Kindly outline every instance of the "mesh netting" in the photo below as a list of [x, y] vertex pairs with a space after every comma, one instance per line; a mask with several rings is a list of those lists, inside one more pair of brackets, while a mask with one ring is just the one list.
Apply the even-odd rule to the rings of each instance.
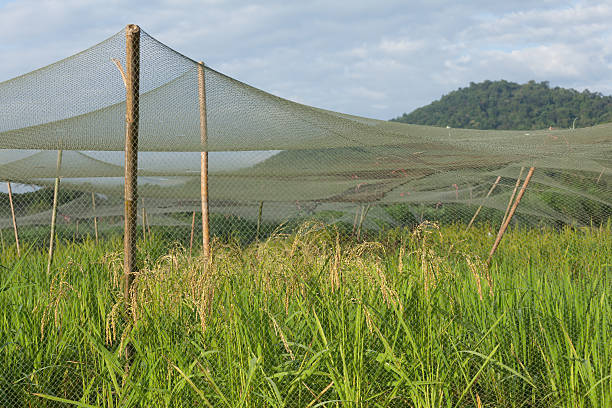
[[[603, 406], [610, 401], [610, 348], [603, 339], [609, 326], [609, 282], [597, 274], [609, 268], [612, 201], [612, 122], [589, 128], [522, 131], [486, 131], [419, 126], [369, 119], [315, 108], [282, 99], [205, 67], [205, 87], [199, 86], [200, 65], [142, 32], [140, 36], [140, 83], [138, 124], [137, 191], [129, 227], [125, 217], [126, 85], [121, 73], [127, 66], [124, 30], [88, 50], [0, 85], [0, 180], [10, 195], [0, 191], [0, 235], [4, 264], [0, 264], [0, 360], [8, 369], [0, 373], [0, 406], [27, 406], [33, 403], [80, 401], [81, 406], [319, 406], [341, 402], [349, 406]], [[490, 244], [526, 176], [530, 182], [512, 223], [552, 228], [559, 236], [504, 249], [510, 260], [499, 268], [528, 272], [499, 276], [495, 287], [487, 265], [467, 252]], [[138, 266], [133, 293], [118, 291], [119, 239], [128, 229], [139, 246]], [[203, 245], [202, 152], [208, 152], [210, 230], [216, 251], [213, 260], [192, 257]], [[542, 274], [531, 262], [545, 269], [566, 255], [568, 276], [582, 265], [595, 284], [586, 288], [566, 277]], [[398, 251], [381, 254], [376, 244], [346, 247], [342, 237], [376, 236]], [[580, 237], [564, 235], [564, 225], [601, 227]], [[60, 243], [55, 267], [44, 249], [54, 247], [51, 236]], [[201, 89], [205, 88], [206, 139], [202, 137]], [[450, 240], [427, 221], [449, 226]], [[408, 225], [417, 229], [395, 236], [392, 227]], [[468, 238], [465, 224], [474, 222], [482, 228]], [[241, 256], [233, 245], [220, 245], [238, 241], [246, 252]], [[426, 361], [419, 356], [436, 349], [436, 357]], [[30, 258], [20, 258], [18, 238]], [[557, 307], [556, 298], [572, 299]], [[333, 228], [310, 228], [316, 222]], [[520, 264], [525, 248], [528, 266]], [[583, 320], [590, 310], [602, 311]], [[539, 303], [541, 293], [551, 303]]]
[[[206, 67], [207, 145], [202, 147], [200, 135], [197, 63], [142, 33], [141, 44], [140, 124], [139, 135], [139, 194], [154, 213], [193, 211], [200, 195], [200, 150], [210, 151], [210, 198], [212, 205], [226, 215], [235, 204], [236, 215], [250, 217], [258, 211], [242, 211], [262, 201], [272, 203], [280, 210], [274, 214], [275, 221], [284, 221], [299, 213], [299, 202], [308, 202], [313, 209], [333, 209], [345, 213], [347, 203], [390, 205], [404, 203], [407, 211], [418, 214], [418, 204], [468, 213], [480, 205], [503, 212], [521, 167], [536, 166], [530, 198], [521, 205], [518, 213], [532, 216], [530, 221], [549, 220], [565, 223], [587, 224], [609, 217], [611, 205], [612, 124], [574, 130], [488, 131], [440, 128], [392, 123], [326, 111], [278, 98]], [[64, 150], [60, 173], [63, 188], [115, 196], [123, 194], [123, 168], [125, 89], [114, 59], [125, 66], [123, 31], [86, 51], [49, 66], [0, 84], [0, 104], [3, 116], [0, 127], [0, 177], [4, 180], [39, 186], [52, 186], [56, 170], [56, 150]], [[71, 205], [80, 209], [73, 217], [92, 217], [91, 203], [81, 200]], [[48, 213], [28, 214], [25, 223], [48, 223]], [[487, 200], [481, 200], [498, 175], [503, 179]], [[99, 208], [100, 214], [121, 215], [122, 207]], [[392, 216], [382, 217], [393, 225]]]

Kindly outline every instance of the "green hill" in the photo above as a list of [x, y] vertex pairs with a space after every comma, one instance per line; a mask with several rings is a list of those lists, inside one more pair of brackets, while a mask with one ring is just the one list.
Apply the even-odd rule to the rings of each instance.
[[479, 83], [471, 83], [468, 87], [462, 88], [445, 95], [441, 99], [391, 120], [406, 123], [461, 128], [486, 129], [509, 129], [522, 130], [547, 128], [551, 126], [557, 128], [584, 127], [612, 121], [612, 96], [605, 96], [600, 93], [587, 90], [580, 92], [576, 90], [557, 87], [551, 88], [548, 82], [540, 82], [530, 81], [524, 85], [503, 80], [497, 81], [487, 81]]

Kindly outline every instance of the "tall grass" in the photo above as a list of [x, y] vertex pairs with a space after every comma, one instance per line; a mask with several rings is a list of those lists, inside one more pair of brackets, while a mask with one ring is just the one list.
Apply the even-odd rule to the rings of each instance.
[[[91, 241], [57, 247], [54, 273], [46, 275], [44, 250], [32, 248], [18, 259], [12, 247], [3, 250], [0, 286], [0, 407], [52, 406], [271, 407], [347, 406], [352, 407], [612, 407], [612, 303], [611, 296], [612, 232], [611, 224], [597, 229], [509, 230], [489, 269], [481, 260], [494, 240], [487, 225], [475, 228], [465, 235], [461, 226], [422, 225], [414, 230], [389, 230], [373, 242], [360, 243], [344, 239], [333, 229], [306, 223], [296, 234], [271, 236], [267, 241], [247, 245], [215, 242], [210, 263], [156, 237], [139, 245], [139, 270], [133, 302], [127, 308], [119, 284], [121, 262], [119, 238], [96, 245]], [[125, 350], [128, 344], [135, 348], [134, 359], [126, 370]]]

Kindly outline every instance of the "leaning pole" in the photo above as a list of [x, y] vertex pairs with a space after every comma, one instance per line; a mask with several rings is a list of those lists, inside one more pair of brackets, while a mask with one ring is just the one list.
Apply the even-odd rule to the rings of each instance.
[[535, 167], [531, 166], [529, 171], [517, 196], [506, 218], [501, 226], [495, 241], [487, 259], [485, 263], [489, 265], [494, 254], [501, 241], [502, 238], [522, 198], [531, 179], [535, 169]]
[[15, 240], [17, 252], [17, 255], [20, 256], [20, 249], [18, 229], [16, 220], [15, 211], [13, 200], [12, 190], [10, 182], [7, 182], [7, 187], [11, 214]]

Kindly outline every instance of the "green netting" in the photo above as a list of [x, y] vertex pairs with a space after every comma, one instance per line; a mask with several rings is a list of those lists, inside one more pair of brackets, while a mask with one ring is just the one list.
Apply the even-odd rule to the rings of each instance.
[[[198, 64], [142, 32], [141, 41], [140, 126], [139, 137], [139, 204], [149, 215], [147, 222], [163, 225], [191, 223], [186, 214], [200, 209], [200, 151], [210, 151], [210, 199], [213, 212], [225, 217], [230, 215], [249, 220], [260, 218], [274, 223], [323, 213], [328, 221], [354, 223], [354, 214], [367, 205], [381, 208], [368, 212], [366, 224], [375, 219], [377, 225], [395, 225], [407, 219], [438, 218], [448, 221], [469, 219], [480, 204], [492, 211], [482, 213], [480, 220], [490, 220], [504, 212], [522, 167], [536, 166], [535, 175], [519, 211], [528, 221], [580, 224], [606, 221], [612, 208], [612, 123], [589, 128], [527, 131], [485, 131], [417, 126], [358, 117], [311, 107], [285, 100], [240, 82], [206, 67], [207, 146], [201, 144], [198, 93]], [[122, 209], [125, 120], [125, 89], [114, 59], [125, 67], [124, 31], [87, 50], [51, 65], [0, 84], [0, 180], [39, 187], [52, 186], [56, 173], [57, 150], [64, 151], [60, 172], [62, 188], [83, 193], [59, 209], [70, 219], [90, 219], [94, 217], [121, 217]], [[47, 224], [50, 217], [50, 202], [17, 210], [20, 225]], [[0, 227], [11, 226], [7, 210], [1, 210]], [[503, 177], [490, 197], [484, 198], [497, 176]], [[94, 213], [91, 192], [100, 196]], [[259, 205], [264, 201], [264, 210], [260, 216]]]
[[[608, 275], [612, 200], [612, 123], [580, 130], [484, 131], [417, 126], [358, 117], [302, 105], [271, 95], [205, 67], [207, 143], [201, 142], [199, 64], [141, 33], [141, 56], [137, 212], [124, 196], [126, 127], [126, 91], [115, 61], [126, 67], [124, 31], [86, 51], [0, 85], [0, 362], [0, 406], [258, 406], [485, 406], [604, 406], [610, 386], [610, 347], [604, 347], [610, 312]], [[483, 262], [518, 185], [532, 166], [536, 170], [512, 222], [530, 226], [607, 224], [604, 228], [511, 230], [496, 267]], [[202, 151], [208, 151], [211, 255], [200, 223]], [[54, 186], [58, 186], [57, 222], [50, 233]], [[465, 227], [479, 209], [478, 226], [468, 232]], [[139, 248], [120, 254], [122, 246]], [[409, 225], [414, 229], [384, 229]]]

